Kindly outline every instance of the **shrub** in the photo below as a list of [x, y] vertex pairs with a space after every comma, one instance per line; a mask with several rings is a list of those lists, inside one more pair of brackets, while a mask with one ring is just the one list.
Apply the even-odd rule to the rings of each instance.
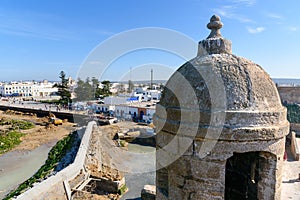
[[287, 118], [290, 123], [300, 123], [300, 106], [296, 104], [289, 104], [285, 105], [287, 108]]
[[25, 134], [15, 131], [10, 131], [10, 132], [3, 134], [0, 135], [0, 154], [4, 153], [10, 150], [16, 146], [17, 145], [21, 143], [21, 142], [20, 138]]

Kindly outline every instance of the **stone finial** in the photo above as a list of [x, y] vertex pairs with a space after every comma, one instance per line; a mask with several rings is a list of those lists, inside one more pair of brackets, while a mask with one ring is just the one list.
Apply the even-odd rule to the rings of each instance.
[[210, 18], [210, 22], [207, 24], [207, 28], [211, 30], [211, 32], [209, 36], [208, 35], [207, 39], [210, 38], [218, 38], [222, 37], [220, 30], [223, 26], [223, 23], [219, 20], [221, 20], [219, 16], [215, 15], [214, 15]]
[[211, 31], [210, 35], [204, 40], [203, 40], [199, 42], [198, 51], [198, 56], [201, 56], [215, 54], [223, 54], [221, 53], [231, 54], [231, 42], [228, 40], [222, 37], [220, 30], [224, 24], [220, 21], [220, 17], [216, 15], [213, 15], [210, 20], [210, 21], [207, 25], [207, 26]]

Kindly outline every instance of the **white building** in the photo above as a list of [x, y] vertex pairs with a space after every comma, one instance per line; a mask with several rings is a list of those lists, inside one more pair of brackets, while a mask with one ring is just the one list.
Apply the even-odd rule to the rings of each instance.
[[32, 96], [32, 86], [33, 86], [32, 82], [12, 82], [8, 83], [4, 83], [4, 84], [0, 86], [0, 91], [2, 96]]
[[22, 81], [18, 82], [2, 83], [0, 86], [0, 95], [3, 96], [13, 96], [32, 97], [40, 97], [51, 96], [49, 95], [58, 91], [58, 89], [57, 88], [53, 88], [54, 83], [51, 83], [46, 80], [43, 80], [45, 81], [39, 83], [31, 81], [23, 82]]
[[135, 88], [137, 89], [133, 92], [132, 96], [137, 97], [138, 97], [140, 102], [144, 102], [154, 100], [159, 100], [161, 96], [161, 91], [157, 90], [147, 90], [143, 88]]
[[121, 105], [116, 105], [115, 108], [115, 116], [118, 118], [128, 120], [132, 120], [150, 122], [152, 121], [153, 116], [155, 112], [155, 104], [141, 103], [134, 103], [136, 104], [128, 105], [129, 104]]
[[53, 87], [55, 83], [47, 82], [49, 81], [45, 80], [44, 81], [33, 85], [33, 92], [32, 90], [33, 94], [31, 94], [35, 97], [47, 97], [51, 95], [52, 95], [58, 91], [58, 88], [54, 87]]
[[161, 96], [161, 91], [157, 90], [150, 90], [150, 94], [151, 100], [160, 100]]
[[109, 97], [105, 97], [104, 100], [103, 98], [104, 104], [112, 105], [123, 104], [127, 103], [127, 101], [128, 97], [122, 97], [108, 96]]

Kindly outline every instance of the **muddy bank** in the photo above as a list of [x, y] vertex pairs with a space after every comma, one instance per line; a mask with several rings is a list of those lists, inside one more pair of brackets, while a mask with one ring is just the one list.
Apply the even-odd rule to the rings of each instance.
[[54, 146], [56, 142], [50, 142], [32, 150], [24, 151], [11, 151], [7, 153], [0, 156], [0, 200], [10, 191], [15, 188], [21, 183], [31, 177], [44, 163], [48, 156], [48, 153], [53, 146]]

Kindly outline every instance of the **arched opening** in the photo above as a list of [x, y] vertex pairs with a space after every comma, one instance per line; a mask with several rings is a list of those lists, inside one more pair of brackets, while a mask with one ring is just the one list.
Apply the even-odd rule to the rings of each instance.
[[275, 199], [276, 193], [277, 171], [277, 163], [279, 159], [275, 154], [268, 152], [260, 151], [262, 152], [233, 153], [235, 154], [226, 161], [225, 188], [225, 200], [237, 200], [241, 199], [254, 200], [260, 199], [261, 200]]
[[260, 166], [259, 157], [259, 152], [248, 152], [246, 153], [234, 153], [234, 155], [227, 160], [226, 164], [225, 187], [225, 200], [239, 200], [243, 199], [252, 200], [258, 200], [258, 194], [259, 170]]

